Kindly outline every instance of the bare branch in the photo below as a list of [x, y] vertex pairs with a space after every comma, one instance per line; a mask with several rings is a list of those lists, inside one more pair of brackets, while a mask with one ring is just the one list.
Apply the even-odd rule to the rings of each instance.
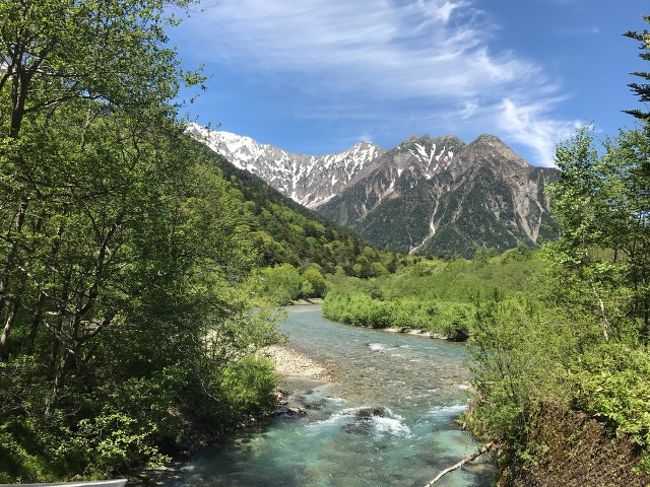
[[434, 479], [427, 483], [424, 487], [430, 487], [437, 483], [439, 480], [449, 473], [461, 468], [467, 463], [472, 461], [486, 453], [498, 447], [495, 442], [492, 441], [482, 446], [477, 452], [476, 452], [466, 457], [456, 464], [440, 472]]

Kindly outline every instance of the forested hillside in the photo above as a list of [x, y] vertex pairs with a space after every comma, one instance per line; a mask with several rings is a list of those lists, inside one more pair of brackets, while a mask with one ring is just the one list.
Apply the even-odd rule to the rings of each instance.
[[[361, 274], [384, 271], [392, 257], [380, 254], [276, 193], [258, 180], [238, 171], [187, 136], [175, 102], [180, 86], [201, 84], [201, 74], [181, 71], [175, 52], [166, 45], [165, 29], [178, 22], [166, 16], [167, 1], [113, 0], [98, 2], [47, 0], [18, 2], [0, 1], [0, 408], [0, 482], [105, 477], [137, 465], [159, 463], [272, 408], [275, 377], [270, 364], [258, 351], [277, 340], [273, 312], [251, 308], [252, 298], [269, 297], [276, 301], [323, 294], [322, 272], [336, 269]], [[278, 296], [269, 281], [288, 274], [294, 289]]]
[[[370, 277], [380, 272], [386, 272], [385, 266], [394, 269], [398, 256], [391, 252], [381, 252], [369, 247], [351, 230], [336, 226], [317, 213], [308, 209], [278, 192], [256, 176], [235, 167], [224, 158], [198, 143], [194, 142], [193, 147], [198, 157], [203, 157], [207, 164], [217, 167], [221, 175], [228, 185], [237, 195], [246, 212], [241, 220], [250, 232], [259, 258], [258, 262], [260, 266], [270, 266], [281, 263], [289, 263], [298, 267], [305, 267], [311, 263], [316, 264], [325, 272], [332, 273], [341, 268], [348, 274], [363, 277]], [[374, 264], [382, 264], [382, 267], [370, 268]]]

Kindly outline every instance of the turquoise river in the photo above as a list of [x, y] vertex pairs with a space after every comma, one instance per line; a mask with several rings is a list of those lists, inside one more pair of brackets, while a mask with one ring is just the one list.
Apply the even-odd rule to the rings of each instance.
[[[167, 487], [199, 486], [213, 487], [220, 486], [339, 486], [343, 487], [378, 486], [423, 486], [442, 469], [454, 464], [477, 449], [475, 441], [455, 424], [455, 420], [466, 407], [469, 393], [468, 353], [463, 345], [420, 337], [384, 332], [334, 323], [323, 318], [317, 304], [288, 307], [288, 316], [278, 327], [288, 338], [287, 346], [325, 365], [333, 377], [333, 383], [295, 378], [286, 378], [281, 386], [299, 398], [309, 410], [305, 416], [280, 416], [262, 425], [244, 430], [235, 437], [197, 453], [190, 462], [182, 466], [175, 479], [166, 482]], [[478, 461], [448, 475], [435, 485], [442, 487], [489, 486], [492, 472], [491, 464]], [[382, 415], [360, 417], [359, 412], [365, 408], [379, 409]]]

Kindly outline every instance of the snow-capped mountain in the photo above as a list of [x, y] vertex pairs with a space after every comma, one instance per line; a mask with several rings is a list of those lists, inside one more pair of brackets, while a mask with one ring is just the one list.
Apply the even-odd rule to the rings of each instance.
[[271, 145], [261, 144], [250, 138], [193, 125], [187, 128], [188, 133], [225, 157], [230, 163], [259, 177], [285, 195], [341, 225], [353, 228], [370, 243], [378, 247], [413, 253], [472, 256], [476, 248], [487, 247], [505, 250], [523, 242], [531, 246], [555, 237], [557, 232], [550, 215], [548, 198], [544, 194], [545, 185], [556, 176], [556, 170], [531, 166], [497, 137], [484, 134], [468, 145], [455, 136], [431, 137], [427, 135], [412, 137], [387, 151], [375, 145], [362, 142], [341, 153], [318, 156], [293, 154]]
[[550, 217], [548, 198], [543, 194], [546, 183], [555, 177], [556, 170], [531, 166], [498, 138], [488, 135], [483, 135], [469, 144], [450, 136], [433, 139], [427, 136], [411, 138], [381, 156], [358, 175], [343, 192], [318, 207], [317, 211], [340, 224], [352, 227], [367, 240], [377, 246], [412, 253], [471, 256], [477, 248], [488, 247], [505, 250], [521, 243], [532, 245], [555, 236], [555, 226]]
[[260, 143], [251, 138], [223, 131], [213, 131], [196, 124], [190, 124], [187, 129], [188, 133], [222, 155], [235, 166], [259, 177], [276, 189], [301, 204], [312, 209], [324, 203], [345, 189], [353, 177], [363, 170], [368, 164], [384, 152], [383, 148], [370, 143], [360, 142], [344, 152], [317, 156], [290, 153], [272, 145]]

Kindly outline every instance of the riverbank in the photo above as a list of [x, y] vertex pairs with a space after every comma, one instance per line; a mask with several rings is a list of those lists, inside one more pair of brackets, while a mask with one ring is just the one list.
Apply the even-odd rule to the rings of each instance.
[[328, 382], [334, 381], [330, 373], [323, 364], [319, 363], [307, 356], [294, 350], [289, 347], [281, 345], [273, 345], [265, 350], [266, 354], [272, 359], [277, 373], [281, 378], [294, 377], [315, 380], [322, 380]]
[[187, 459], [195, 452], [211, 445], [226, 442], [231, 438], [244, 434], [247, 429], [256, 428], [269, 422], [276, 416], [303, 416], [307, 413], [308, 407], [300, 398], [311, 386], [327, 382], [333, 382], [332, 376], [325, 366], [304, 354], [300, 353], [285, 345], [274, 345], [264, 349], [263, 354], [272, 360], [279, 379], [276, 394], [276, 408], [258, 417], [248, 417], [236, 428], [221, 436], [196, 436], [193, 440], [171, 465], [165, 467], [138, 469], [132, 472], [129, 477], [129, 484], [138, 487], [151, 487], [161, 485], [172, 485], [183, 478], [182, 467]]
[[395, 330], [416, 335], [422, 335], [454, 341], [466, 341], [475, 321], [476, 311], [475, 306], [470, 303], [441, 301], [426, 301], [415, 297], [387, 299], [382, 299], [350, 289], [335, 289], [328, 293], [322, 306], [323, 316], [331, 320], [347, 324], [382, 330]]
[[314, 388], [334, 381], [329, 371], [324, 365], [301, 353], [287, 346], [275, 345], [266, 349], [266, 353], [273, 361], [278, 378], [278, 388], [275, 393], [276, 407], [271, 416], [304, 416], [310, 408], [310, 404], [303, 399]]
[[389, 327], [384, 328], [378, 328], [378, 330], [390, 333], [394, 333], [405, 334], [427, 338], [445, 340], [452, 340], [448, 336], [437, 333], [432, 332], [422, 329], [405, 328]]
[[303, 298], [292, 301], [291, 305], [290, 306], [294, 305], [298, 306], [299, 305], [311, 305], [322, 304], [324, 300], [323, 298], [313, 298], [305, 299], [307, 298]]

